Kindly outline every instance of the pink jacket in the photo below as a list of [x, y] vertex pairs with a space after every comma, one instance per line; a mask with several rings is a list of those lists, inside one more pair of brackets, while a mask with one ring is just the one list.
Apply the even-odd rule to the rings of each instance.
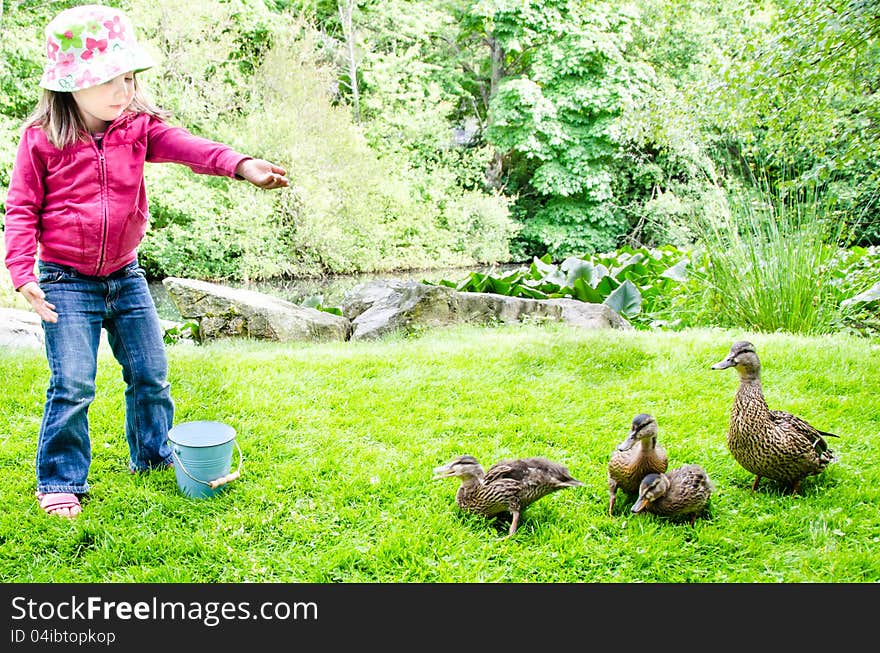
[[19, 145], [6, 200], [5, 232], [6, 264], [16, 290], [29, 281], [36, 281], [34, 267], [37, 253], [42, 260], [72, 267], [85, 275], [105, 276], [133, 261], [148, 225], [149, 217], [143, 172], [145, 162], [172, 162], [186, 165], [196, 173], [234, 177], [237, 165], [248, 157], [222, 144], [199, 137], [147, 114], [124, 114], [108, 126], [100, 148], [93, 142], [78, 142], [60, 150], [50, 143], [40, 127], [29, 127], [24, 131]]

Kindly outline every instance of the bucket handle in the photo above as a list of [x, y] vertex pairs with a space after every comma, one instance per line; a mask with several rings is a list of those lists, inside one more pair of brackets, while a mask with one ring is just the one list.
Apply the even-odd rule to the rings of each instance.
[[233, 443], [238, 451], [239, 457], [239, 465], [237, 470], [226, 475], [210, 481], [205, 481], [194, 477], [188, 472], [177, 454], [177, 448], [172, 446], [172, 454], [175, 460], [175, 464], [179, 464], [183, 472], [191, 479], [196, 482], [206, 485], [211, 489], [215, 489], [240, 477], [243, 460], [243, 454], [237, 442], [233, 440]]

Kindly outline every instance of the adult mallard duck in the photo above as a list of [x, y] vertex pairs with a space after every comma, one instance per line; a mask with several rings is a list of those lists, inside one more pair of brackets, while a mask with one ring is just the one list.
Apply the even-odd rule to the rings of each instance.
[[572, 477], [565, 466], [539, 457], [505, 460], [492, 465], [485, 473], [477, 459], [469, 455], [463, 455], [442, 466], [434, 468], [434, 480], [457, 476], [461, 482], [456, 494], [456, 502], [461, 509], [488, 517], [492, 517], [508, 511], [512, 516], [508, 537], [516, 532], [522, 511], [530, 504], [548, 494], [564, 488], [582, 486], [583, 483]]
[[707, 506], [714, 487], [706, 472], [700, 465], [687, 464], [664, 473], [650, 473], [641, 480], [638, 498], [631, 509], [635, 514], [644, 511], [666, 517], [688, 517], [691, 525]]
[[769, 409], [763, 394], [760, 378], [760, 363], [752, 342], [740, 341], [733, 344], [727, 357], [710, 367], [714, 370], [735, 368], [740, 378], [731, 413], [726, 445], [734, 459], [745, 469], [755, 475], [752, 490], [756, 489], [761, 478], [766, 477], [790, 486], [793, 494], [798, 492], [801, 482], [806, 476], [818, 474], [837, 458], [823, 437], [840, 437], [832, 433], [818, 430], [804, 420], [785, 411]]
[[630, 431], [625, 440], [615, 448], [608, 463], [609, 515], [612, 515], [618, 488], [632, 495], [638, 491], [640, 482], [646, 474], [665, 472], [669, 463], [665, 449], [657, 444], [658, 424], [651, 414], [640, 413], [633, 418]]

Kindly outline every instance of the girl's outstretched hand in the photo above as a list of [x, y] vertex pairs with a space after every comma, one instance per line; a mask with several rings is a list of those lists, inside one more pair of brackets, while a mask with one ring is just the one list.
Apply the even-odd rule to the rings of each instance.
[[286, 173], [285, 169], [262, 159], [247, 159], [238, 164], [236, 170], [236, 174], [258, 187], [265, 189], [273, 189], [289, 186], [289, 180], [285, 177]]
[[50, 303], [45, 300], [45, 293], [36, 282], [31, 281], [22, 285], [18, 290], [28, 301], [31, 305], [33, 309], [40, 317], [43, 321], [53, 323], [57, 322], [58, 318], [58, 314], [54, 311], [55, 305]]

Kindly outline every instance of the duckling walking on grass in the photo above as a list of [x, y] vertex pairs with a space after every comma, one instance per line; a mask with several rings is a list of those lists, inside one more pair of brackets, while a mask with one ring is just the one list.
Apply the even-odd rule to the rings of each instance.
[[456, 502], [461, 509], [488, 517], [492, 517], [508, 511], [512, 516], [508, 537], [516, 532], [522, 511], [530, 504], [548, 494], [564, 488], [585, 485], [571, 475], [565, 466], [540, 457], [506, 460], [497, 463], [484, 472], [477, 459], [469, 455], [463, 455], [442, 466], [434, 468], [434, 480], [457, 476], [461, 482], [456, 494]]
[[665, 517], [688, 517], [692, 526], [698, 515], [703, 512], [707, 505], [714, 487], [705, 470], [700, 465], [688, 464], [664, 473], [654, 473], [646, 475], [640, 483], [639, 496], [631, 510], [635, 513], [645, 511]]
[[633, 418], [630, 431], [627, 437], [612, 453], [608, 466], [608, 477], [609, 501], [608, 514], [612, 515], [618, 488], [632, 495], [638, 492], [640, 482], [646, 474], [665, 472], [669, 463], [665, 449], [657, 444], [658, 424], [651, 414], [640, 413]]
[[756, 489], [761, 478], [766, 477], [790, 486], [793, 494], [798, 492], [801, 481], [807, 476], [820, 474], [836, 457], [823, 437], [840, 437], [832, 433], [818, 430], [804, 420], [785, 411], [769, 409], [763, 394], [760, 378], [760, 363], [753, 344], [745, 340], [733, 344], [727, 357], [710, 367], [714, 370], [735, 368], [740, 378], [731, 413], [726, 445], [734, 459], [745, 469], [755, 475], [752, 490]]

